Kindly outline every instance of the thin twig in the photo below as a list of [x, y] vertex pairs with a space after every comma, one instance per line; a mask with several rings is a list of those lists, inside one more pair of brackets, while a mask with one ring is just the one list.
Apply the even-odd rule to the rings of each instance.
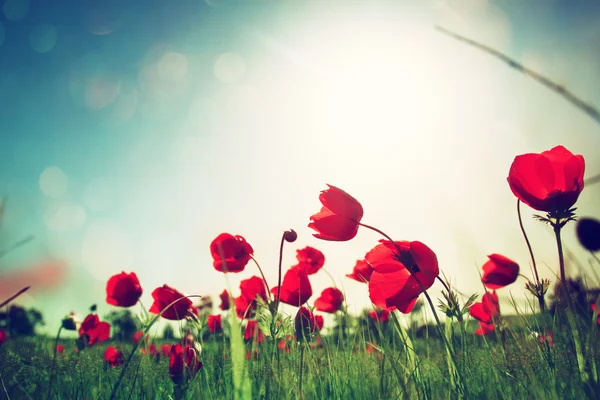
[[1, 251], [0, 252], [0, 258], [23, 245], [33, 240], [35, 236], [31, 235], [15, 243], [11, 246], [8, 248]]
[[[597, 122], [600, 123], [600, 113], [595, 107], [590, 104], [585, 102], [563, 86], [554, 82], [548, 78], [530, 69], [499, 51], [480, 43], [457, 34], [442, 27], [436, 25], [436, 29], [447, 35], [452, 37], [458, 40], [473, 46], [498, 58], [503, 61], [511, 67], [531, 77], [545, 86], [562, 96], [578, 108], [587, 114]], [[600, 182], [600, 176], [596, 177]]]

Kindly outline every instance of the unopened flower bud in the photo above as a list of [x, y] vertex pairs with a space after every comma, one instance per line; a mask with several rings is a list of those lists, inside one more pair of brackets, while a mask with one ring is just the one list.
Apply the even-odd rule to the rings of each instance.
[[62, 328], [67, 330], [71, 330], [75, 331], [78, 330], [81, 322], [74, 313], [72, 313], [63, 318], [62, 323]]
[[286, 241], [291, 243], [292, 242], [296, 241], [297, 237], [297, 233], [292, 229], [289, 230], [284, 233], [284, 238]]

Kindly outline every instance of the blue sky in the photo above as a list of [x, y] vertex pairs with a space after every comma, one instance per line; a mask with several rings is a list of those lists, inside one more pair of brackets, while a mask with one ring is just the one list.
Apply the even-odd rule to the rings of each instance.
[[[281, 1], [48, 1], [4, 0], [0, 20], [0, 192], [8, 197], [0, 241], [4, 247], [30, 234], [34, 240], [0, 260], [0, 274], [7, 276], [43, 258], [64, 259], [69, 269], [63, 284], [50, 291], [32, 291], [21, 302], [41, 308], [52, 332], [60, 316], [74, 310], [84, 315], [90, 303], [99, 303], [101, 315], [111, 309], [103, 302], [106, 278], [123, 270], [137, 272], [144, 289], [143, 302], [149, 307], [151, 290], [165, 282], [185, 292], [216, 296], [225, 286], [223, 275], [212, 269], [208, 243], [221, 232], [243, 235], [252, 244], [271, 284], [275, 287], [278, 246], [282, 230], [296, 228], [300, 239], [286, 249], [284, 267], [293, 265], [295, 250], [311, 244], [325, 252], [326, 266], [346, 292], [351, 311], [369, 306], [367, 288], [342, 276], [380, 239], [364, 230], [350, 243], [326, 243], [313, 238], [306, 224], [319, 207], [318, 194], [329, 182], [353, 194], [365, 207], [365, 221], [399, 239], [424, 241], [437, 253], [441, 268], [463, 292], [481, 292], [477, 271], [489, 253], [501, 253], [518, 261], [527, 275], [528, 258], [514, 212], [515, 200], [505, 180], [514, 155], [539, 152], [561, 144], [586, 158], [586, 178], [600, 173], [596, 149], [600, 144], [600, 127], [557, 95], [487, 55], [434, 31], [437, 24], [492, 46], [558, 82], [598, 107], [600, 88], [600, 7], [597, 2], [447, 1]], [[528, 217], [532, 212], [524, 206], [524, 216], [541, 263], [549, 265], [541, 275], [552, 278], [557, 264], [551, 233]], [[585, 189], [578, 203], [580, 215], [598, 216], [599, 184]], [[574, 239], [572, 225], [565, 229], [565, 242], [585, 266], [586, 258]], [[325, 274], [313, 277], [314, 298], [331, 283]], [[507, 299], [510, 292], [524, 301], [523, 280], [499, 293]], [[242, 274], [229, 276], [231, 287], [258, 272], [251, 265]]]

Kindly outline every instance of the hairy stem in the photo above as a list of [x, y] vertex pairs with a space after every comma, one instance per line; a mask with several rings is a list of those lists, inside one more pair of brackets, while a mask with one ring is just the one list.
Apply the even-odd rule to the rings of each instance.
[[57, 354], [57, 349], [58, 343], [63, 326], [62, 327], [62, 324], [57, 333], [57, 335], [54, 343], [53, 356], [52, 366], [50, 372], [49, 386], [48, 389], [47, 399], [50, 399], [52, 390], [53, 380], [53, 379], [55, 375], [55, 370]]

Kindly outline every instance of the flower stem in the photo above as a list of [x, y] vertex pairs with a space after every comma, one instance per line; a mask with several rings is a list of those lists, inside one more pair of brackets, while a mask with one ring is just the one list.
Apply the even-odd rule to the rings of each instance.
[[545, 302], [542, 284], [539, 278], [537, 266], [530, 242], [526, 233], [523, 225], [522, 218], [520, 210], [520, 199], [517, 199], [517, 212], [519, 223], [520, 228], [527, 245], [529, 253], [531, 258], [533, 271], [536, 282], [536, 286], [537, 292], [536, 296], [538, 300], [541, 313], [544, 313], [545, 309]]
[[526, 242], [530, 255], [532, 261], [534, 276], [535, 274], [536, 284], [540, 285], [540, 281], [537, 269], [537, 267], [533, 251], [529, 240], [524, 228], [521, 215], [520, 208], [520, 199], [517, 199], [517, 212], [520, 228]]
[[50, 372], [49, 386], [48, 389], [47, 399], [50, 399], [53, 383], [53, 379], [55, 374], [55, 370], [57, 354], [57, 348], [60, 335], [63, 328], [62, 324], [57, 333], [57, 335], [54, 344], [53, 357], [52, 366]]
[[258, 268], [262, 277], [264, 283], [266, 287], [269, 298], [270, 300], [272, 296], [272, 295], [270, 291], [269, 286], [266, 279], [262, 269], [256, 259], [251, 255], [250, 256], [251, 258], [254, 262]]
[[299, 373], [299, 398], [304, 398], [303, 393], [302, 395], [303, 374], [304, 354], [305, 347], [305, 343], [303, 341], [301, 344], [300, 342], [300, 346]]
[[282, 236], [280, 244], [279, 254], [278, 273], [278, 282], [275, 311], [278, 311], [278, 309], [280, 302], [281, 287], [282, 281], [282, 266], [283, 250], [285, 239], [287, 232], [288, 231], [285, 231]]
[[562, 226], [559, 219], [557, 222], [553, 224], [557, 245], [559, 260], [560, 274], [560, 278], [562, 282], [565, 287], [565, 291], [568, 291], [565, 285], [566, 285], [565, 267], [561, 236], [560, 234]]

